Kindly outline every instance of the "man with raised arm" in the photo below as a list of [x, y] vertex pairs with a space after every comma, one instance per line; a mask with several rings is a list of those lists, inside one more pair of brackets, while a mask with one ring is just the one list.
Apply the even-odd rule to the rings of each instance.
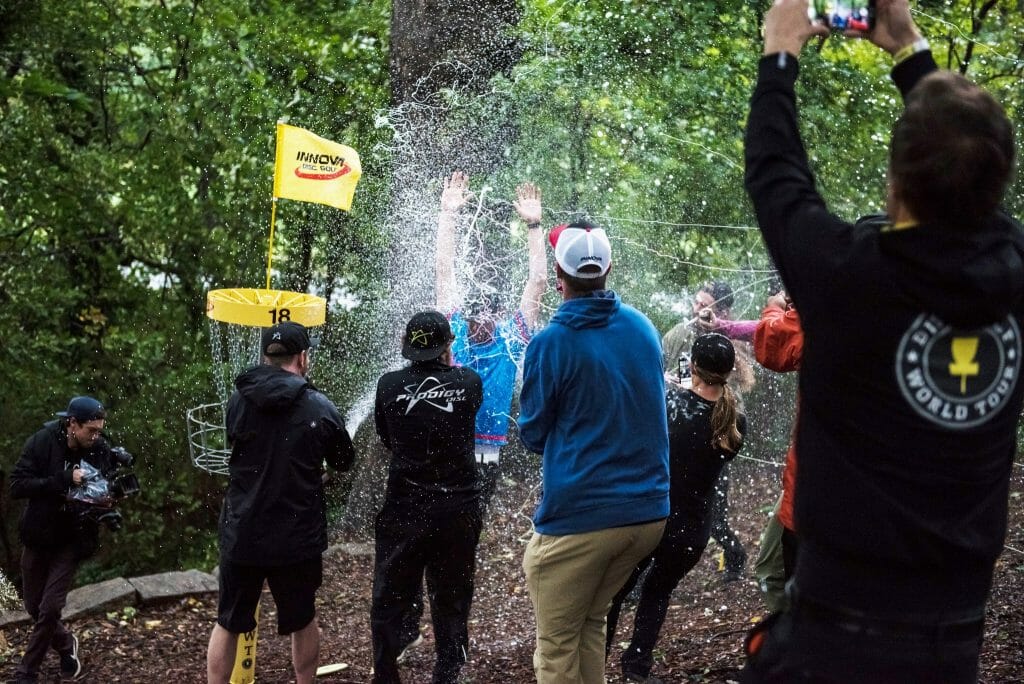
[[449, 317], [455, 340], [452, 347], [453, 364], [472, 368], [482, 377], [484, 392], [483, 404], [476, 418], [476, 458], [482, 479], [481, 510], [485, 512], [496, 485], [499, 451], [507, 442], [512, 398], [518, 367], [538, 320], [541, 298], [547, 287], [544, 237], [540, 228], [542, 217], [541, 192], [532, 182], [518, 185], [514, 207], [520, 219], [526, 223], [529, 255], [528, 277], [522, 293], [518, 309], [509, 316], [503, 316], [496, 299], [477, 289], [466, 299], [458, 295], [455, 273], [456, 231], [460, 211], [471, 197], [466, 174], [456, 171], [445, 181], [438, 222], [436, 253], [436, 288], [437, 308]]
[[[519, 364], [537, 325], [541, 298], [547, 286], [544, 238], [540, 226], [542, 211], [540, 190], [530, 182], [519, 185], [514, 207], [519, 217], [526, 223], [529, 255], [528, 276], [518, 309], [509, 317], [502, 317], [497, 298], [474, 287], [467, 298], [459, 295], [455, 273], [456, 241], [460, 212], [471, 197], [466, 174], [457, 171], [444, 181], [439, 213], [436, 246], [436, 308], [448, 317], [454, 339], [451, 348], [451, 365], [469, 367], [480, 376], [483, 384], [483, 402], [475, 418], [474, 457], [480, 481], [479, 506], [482, 520], [496, 488], [500, 450], [507, 442], [512, 398]], [[405, 613], [398, 660], [402, 660], [408, 649], [422, 643], [419, 624], [423, 611], [422, 590]]]
[[876, 26], [865, 37], [894, 57], [892, 77], [906, 102], [890, 140], [886, 205], [889, 221], [851, 224], [830, 213], [818, 191], [799, 132], [795, 87], [800, 49], [809, 38], [826, 30], [807, 21], [807, 0], [777, 0], [766, 16], [764, 53], [752, 99], [745, 141], [746, 183], [764, 240], [800, 315], [805, 342], [800, 374], [800, 411], [796, 439], [799, 467], [794, 516], [801, 543], [791, 587], [792, 609], [747, 637], [748, 663], [740, 679], [749, 682], [976, 682], [987, 595], [1006, 533], [1009, 484], [1024, 386], [1020, 379], [1022, 364], [1021, 321], [1024, 316], [1024, 242], [1021, 225], [1000, 209], [1014, 165], [1013, 126], [990, 94], [957, 73], [938, 70], [928, 45], [913, 22], [907, 0], [877, 0]]

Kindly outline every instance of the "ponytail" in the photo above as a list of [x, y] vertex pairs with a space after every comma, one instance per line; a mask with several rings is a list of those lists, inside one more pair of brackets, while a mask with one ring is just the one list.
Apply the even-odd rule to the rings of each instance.
[[712, 415], [711, 422], [713, 436], [712, 443], [720, 448], [730, 452], [737, 452], [742, 444], [742, 438], [737, 425], [737, 420], [739, 414], [736, 395], [729, 386], [725, 384], [723, 394], [715, 404]]
[[739, 413], [737, 396], [727, 383], [728, 374], [720, 374], [711, 372], [694, 365], [693, 372], [705, 383], [711, 385], [719, 385], [723, 387], [723, 393], [716, 402], [712, 411], [711, 422], [712, 433], [711, 444], [716, 447], [734, 453], [740, 449], [743, 440], [737, 425]]

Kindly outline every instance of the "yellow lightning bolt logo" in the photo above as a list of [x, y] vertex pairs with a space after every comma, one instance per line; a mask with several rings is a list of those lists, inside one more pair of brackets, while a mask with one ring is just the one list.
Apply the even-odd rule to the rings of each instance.
[[953, 362], [949, 364], [949, 371], [951, 375], [960, 376], [961, 394], [966, 394], [966, 385], [968, 376], [977, 376], [980, 370], [979, 365], [974, 359], [977, 353], [979, 338], [975, 337], [953, 337], [951, 344], [951, 351]]
[[429, 345], [429, 338], [430, 336], [428, 331], [420, 330], [415, 330], [410, 332], [410, 343], [414, 345], [425, 347]]

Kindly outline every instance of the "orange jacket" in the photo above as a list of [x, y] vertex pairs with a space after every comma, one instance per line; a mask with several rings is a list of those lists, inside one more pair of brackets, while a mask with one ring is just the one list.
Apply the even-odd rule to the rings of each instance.
[[[781, 372], [788, 372], [800, 369], [804, 339], [799, 317], [795, 309], [784, 309], [770, 304], [763, 310], [760, 321], [754, 333], [754, 350], [757, 361], [770, 370]], [[777, 515], [780, 523], [790, 530], [796, 530], [793, 517], [793, 505], [796, 481], [795, 424], [794, 426], [783, 472], [783, 489], [782, 498]]]

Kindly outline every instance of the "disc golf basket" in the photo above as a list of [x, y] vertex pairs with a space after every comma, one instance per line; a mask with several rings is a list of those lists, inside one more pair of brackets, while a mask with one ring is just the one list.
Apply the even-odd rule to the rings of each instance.
[[326, 299], [317, 296], [280, 290], [233, 288], [209, 291], [206, 306], [214, 380], [218, 401], [197, 406], [186, 411], [190, 457], [196, 467], [214, 474], [227, 474], [230, 451], [226, 433], [225, 409], [235, 377], [246, 369], [259, 363], [261, 354], [259, 346], [262, 329], [281, 322], [292, 321], [310, 328], [323, 325], [326, 314]]

